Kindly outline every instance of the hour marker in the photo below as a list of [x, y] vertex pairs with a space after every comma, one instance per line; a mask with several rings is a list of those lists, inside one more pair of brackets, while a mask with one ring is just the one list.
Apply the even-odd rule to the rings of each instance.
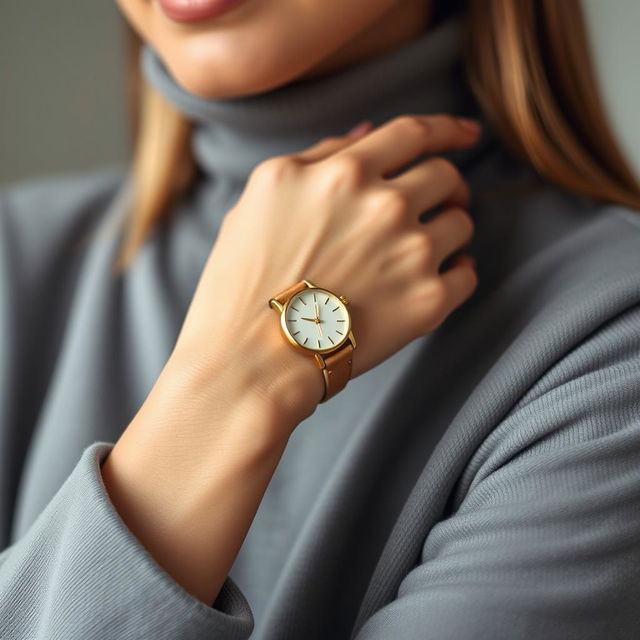
[[314, 291], [313, 296], [314, 302], [316, 302], [316, 295]]
[[329, 340], [330, 340], [332, 344], [336, 344], [334, 342], [330, 336], [327, 336]]
[[299, 312], [299, 310], [293, 306], [291, 308], [298, 312]]
[[296, 331], [296, 332], [292, 334], [294, 336], [298, 334], [299, 332], [300, 334], [300, 330]]
[[301, 296], [298, 298], [306, 307], [306, 303]]
[[339, 309], [339, 306], [335, 307], [332, 311], [334, 312]]
[[345, 322], [345, 320], [343, 319], [338, 319], [337, 322]]
[[303, 345], [306, 344], [307, 340], [308, 342], [308, 337], [306, 338], [305, 339], [303, 343]]
[[329, 297], [327, 297], [324, 304], [327, 304], [329, 300]]
[[336, 329], [336, 332], [340, 334], [340, 335], [344, 335], [342, 332]]
[[294, 322], [298, 320], [294, 318], [288, 318], [287, 320], [290, 322]]
[[318, 348], [320, 348], [321, 344], [320, 339], [317, 340], [318, 344]]

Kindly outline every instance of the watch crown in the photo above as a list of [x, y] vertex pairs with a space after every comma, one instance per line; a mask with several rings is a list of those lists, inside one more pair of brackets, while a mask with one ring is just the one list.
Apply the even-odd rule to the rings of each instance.
[[349, 303], [349, 299], [345, 296], [342, 295], [338, 298], [346, 305], [350, 304]]

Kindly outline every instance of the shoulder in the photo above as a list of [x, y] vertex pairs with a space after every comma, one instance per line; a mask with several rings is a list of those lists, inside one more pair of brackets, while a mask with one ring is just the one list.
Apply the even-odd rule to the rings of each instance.
[[[533, 182], [530, 191], [519, 190], [513, 198], [496, 198], [500, 208], [494, 218], [512, 216], [506, 232], [499, 238], [485, 232], [488, 278], [484, 289], [451, 326], [452, 338], [464, 331], [475, 350], [478, 361], [492, 364], [480, 377], [461, 414], [476, 425], [472, 439], [475, 450], [459, 487], [459, 498], [491, 471], [502, 469], [501, 478], [521, 452], [556, 449], [560, 457], [568, 455], [573, 440], [594, 439], [604, 443], [611, 434], [629, 428], [640, 443], [640, 213], [618, 205], [593, 203], [553, 186]], [[479, 409], [491, 405], [490, 414]], [[482, 218], [491, 221], [489, 213]], [[606, 457], [605, 448], [598, 450]]]
[[615, 205], [608, 205], [600, 208], [600, 215], [611, 217], [623, 229], [631, 234], [636, 241], [640, 243], [640, 211], [632, 210], [626, 207]]
[[[556, 350], [557, 337], [538, 335], [526, 349], [512, 348], [465, 409], [454, 418], [453, 431], [446, 435], [421, 476], [410, 516], [412, 523], [425, 522], [419, 561], [401, 579], [394, 599], [367, 621], [357, 638], [408, 637], [504, 638], [508, 637], [595, 640], [602, 638], [636, 638], [639, 621], [636, 602], [640, 594], [640, 398], [640, 305], [634, 303], [619, 313], [611, 313], [592, 332], [565, 343], [562, 355]], [[526, 341], [531, 334], [526, 327], [518, 338]], [[544, 354], [555, 352], [557, 357], [551, 365]]]
[[[620, 205], [596, 203], [551, 185], [546, 185], [524, 202], [522, 211], [524, 235], [531, 237], [536, 233], [547, 236], [505, 282], [522, 306], [528, 305], [530, 311], [520, 336], [532, 352], [538, 351], [541, 365], [538, 376], [531, 377], [532, 383], [521, 402], [528, 404], [532, 398], [540, 396], [541, 403], [548, 401], [543, 392], [562, 385], [563, 381], [592, 381], [601, 391], [608, 385], [596, 383], [602, 377], [624, 384], [616, 377], [620, 367], [640, 362], [640, 212]], [[640, 385], [640, 367], [636, 367], [638, 380]]]
[[[488, 184], [476, 199], [476, 244], [480, 285], [478, 291], [479, 302], [502, 303], [503, 308], [526, 305], [526, 310], [540, 317], [575, 309], [598, 317], [599, 322], [629, 306], [640, 303], [640, 212], [615, 204], [599, 203], [550, 183], [535, 174], [531, 169], [506, 170]], [[563, 326], [561, 317], [554, 319]]]
[[640, 342], [640, 214], [618, 206], [595, 206], [573, 224], [567, 219], [582, 212], [562, 205], [564, 195], [549, 191], [525, 200], [543, 214], [564, 217], [562, 232], [541, 242], [502, 276], [497, 285], [463, 320], [465, 337], [453, 330], [449, 342], [452, 358], [469, 363], [470, 378], [482, 368], [477, 363], [490, 362], [452, 420], [421, 477], [415, 496], [433, 496], [433, 485], [448, 498], [438, 519], [430, 521], [433, 505], [421, 506], [418, 498], [413, 503], [412, 521], [425, 520], [420, 560], [401, 580], [396, 598], [368, 620], [358, 638], [442, 636], [464, 638], [532, 637], [586, 639], [636, 637], [639, 621], [636, 603], [640, 593]]
[[491, 159], [490, 178], [478, 180], [472, 211], [476, 215], [479, 249], [488, 253], [489, 275], [508, 278], [515, 269], [531, 269], [532, 264], [557, 259], [568, 265], [585, 260], [593, 264], [609, 257], [614, 250], [620, 255], [614, 262], [617, 268], [624, 270], [626, 260], [632, 261], [640, 255], [640, 213], [620, 205], [597, 202], [552, 183], [535, 173], [532, 168], [498, 154], [497, 159]]
[[[555, 187], [544, 187], [523, 199], [518, 213], [521, 226], [514, 241], [530, 247], [529, 254], [519, 251], [511, 269], [501, 274], [494, 290], [486, 294], [472, 314], [478, 312], [478, 341], [495, 334], [497, 347], [489, 347], [495, 364], [480, 383], [476, 398], [503, 400], [496, 419], [478, 431], [475, 450], [458, 487], [459, 500], [490, 477], [508, 480], [511, 471], [526, 467], [527, 461], [536, 461], [541, 472], [555, 460], [569, 474], [573, 456], [587, 467], [586, 454], [595, 474], [630, 453], [640, 465], [640, 213], [620, 205], [591, 203]], [[621, 443], [633, 444], [626, 452]]]

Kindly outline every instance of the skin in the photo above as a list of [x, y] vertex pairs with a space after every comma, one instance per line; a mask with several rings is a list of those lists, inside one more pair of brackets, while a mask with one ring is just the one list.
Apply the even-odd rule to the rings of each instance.
[[[436, 154], [445, 150], [470, 146], [478, 140], [478, 126], [447, 115], [407, 114], [357, 136], [330, 137], [298, 152], [267, 159], [253, 170], [237, 203], [227, 213], [199, 281], [174, 348], [152, 390], [101, 466], [110, 499], [126, 524], [159, 563], [188, 592], [209, 606], [215, 600], [245, 537], [288, 440], [299, 423], [314, 412], [323, 393], [323, 379], [313, 359], [293, 349], [280, 335], [279, 318], [266, 302], [284, 288], [304, 277], [349, 299], [357, 346], [353, 358], [353, 377], [373, 368], [415, 338], [433, 331], [476, 290], [477, 278], [472, 258], [461, 252], [444, 273], [438, 270], [444, 259], [467, 246], [473, 235], [473, 222], [467, 212], [470, 191], [454, 165]], [[341, 51], [358, 51], [366, 13], [369, 27], [388, 9], [412, 4], [386, 1], [344, 3], [357, 6], [351, 23], [333, 10], [333, 0], [264, 1], [227, 22], [190, 26], [159, 26], [155, 8], [139, 0], [121, 0], [128, 14], [137, 16], [136, 26], [163, 45], [163, 54], [177, 70], [198, 48], [202, 77], [196, 78], [197, 65], [185, 74], [200, 88], [230, 87], [230, 54], [234, 40], [227, 30], [243, 41], [253, 32], [265, 50], [264, 78], [245, 70], [246, 57], [240, 56], [232, 90], [248, 94], [292, 72], [278, 73], [282, 50], [295, 51], [306, 41], [305, 61], [338, 55], [319, 42], [315, 15], [326, 32], [341, 31]], [[392, 177], [386, 178], [425, 152], [435, 155]], [[441, 204], [442, 210], [423, 224], [417, 219], [422, 211]], [[208, 74], [217, 66], [226, 68], [226, 74], [212, 82]], [[270, 27], [282, 19], [288, 26], [276, 38]], [[192, 29], [195, 45], [186, 44]], [[350, 24], [352, 42], [345, 43]]]
[[188, 90], [204, 97], [235, 97], [260, 93], [298, 78], [323, 75], [382, 53], [424, 32], [428, 24], [430, 2], [424, 0], [250, 0], [229, 12], [202, 23], [188, 24], [172, 22], [152, 0], [117, 0], [120, 8], [141, 37], [153, 46], [178, 82]]

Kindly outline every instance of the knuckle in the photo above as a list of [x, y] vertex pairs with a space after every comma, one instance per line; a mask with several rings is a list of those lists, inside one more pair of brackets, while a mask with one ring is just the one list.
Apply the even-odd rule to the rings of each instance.
[[448, 297], [445, 285], [439, 278], [432, 278], [422, 283], [420, 283], [415, 302], [411, 307], [417, 309], [416, 322], [416, 333], [420, 335], [431, 332], [439, 326], [446, 316], [447, 299]]
[[438, 175], [441, 178], [452, 182], [461, 180], [461, 176], [456, 166], [449, 160], [441, 156], [436, 156], [429, 161], [433, 169]]
[[321, 180], [324, 185], [331, 190], [339, 186], [346, 185], [354, 187], [358, 186], [363, 182], [365, 175], [365, 169], [364, 162], [360, 157], [350, 153], [346, 153], [330, 157], [318, 165], [321, 176]]
[[299, 167], [299, 161], [294, 157], [286, 155], [274, 156], [262, 161], [253, 169], [253, 175], [260, 179], [264, 179], [275, 182], [282, 180], [284, 177], [289, 175]]
[[369, 195], [368, 206], [375, 217], [393, 228], [405, 224], [409, 208], [409, 201], [407, 196], [402, 192], [396, 189], [380, 189]]
[[406, 114], [394, 117], [391, 123], [395, 128], [397, 128], [408, 136], [418, 136], [422, 137], [429, 134], [431, 132], [431, 128], [426, 119], [416, 115]]
[[441, 314], [444, 310], [447, 304], [448, 296], [448, 292], [445, 284], [441, 278], [435, 277], [436, 278], [431, 278], [423, 285], [422, 298], [423, 304], [430, 313]]
[[453, 207], [451, 213], [457, 217], [459, 226], [463, 229], [463, 236], [467, 239], [471, 239], [475, 232], [475, 223], [472, 217], [467, 210], [460, 207]]
[[433, 238], [427, 233], [421, 233], [421, 245], [419, 250], [421, 255], [423, 259], [423, 266], [428, 267], [432, 264], [435, 252], [435, 246]]
[[466, 281], [467, 287], [468, 295], [471, 295], [475, 290], [479, 284], [479, 280], [478, 275], [476, 270], [473, 266], [469, 265], [465, 270]]
[[351, 153], [345, 153], [334, 157], [328, 163], [335, 171], [348, 176], [357, 176], [363, 173], [364, 167], [364, 162], [361, 157]]
[[475, 222], [473, 218], [466, 209], [460, 209], [462, 216], [463, 223], [465, 226], [466, 239], [470, 239], [474, 236], [476, 227]]
[[416, 255], [420, 265], [426, 268], [431, 265], [434, 253], [434, 241], [430, 234], [423, 231], [415, 232], [412, 242], [412, 246], [413, 250]]

